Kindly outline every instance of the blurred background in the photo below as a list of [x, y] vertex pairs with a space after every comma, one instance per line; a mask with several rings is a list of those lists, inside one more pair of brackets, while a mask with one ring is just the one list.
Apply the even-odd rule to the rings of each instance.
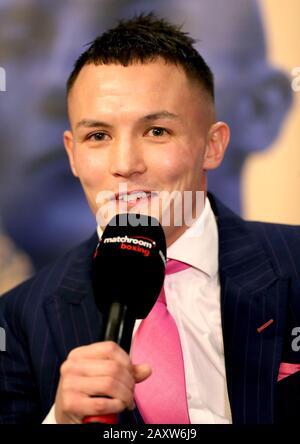
[[23, 280], [34, 272], [89, 236], [95, 228], [95, 221], [90, 212], [79, 184], [71, 174], [62, 143], [62, 133], [68, 126], [65, 103], [65, 82], [76, 58], [95, 37], [116, 23], [117, 19], [131, 16], [135, 13], [152, 11], [179, 24], [197, 40], [196, 46], [215, 73], [218, 118], [226, 121], [232, 129], [231, 143], [223, 165], [209, 176], [209, 189], [237, 213], [248, 219], [294, 224], [300, 224], [300, 148], [298, 138], [300, 115], [300, 93], [292, 90], [292, 70], [300, 65], [300, 0], [290, 0], [131, 0], [0, 0], [0, 66], [6, 70], [6, 91], [0, 91], [0, 294]]

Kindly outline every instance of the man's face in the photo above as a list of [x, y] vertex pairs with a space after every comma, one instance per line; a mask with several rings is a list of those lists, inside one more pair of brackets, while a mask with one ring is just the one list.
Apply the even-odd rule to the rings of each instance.
[[[181, 68], [159, 59], [154, 62], [143, 64], [138, 63], [125, 67], [121, 65], [87, 65], [83, 67], [70, 93], [68, 101], [71, 130], [64, 133], [65, 143], [73, 172], [80, 180], [90, 206], [94, 214], [111, 202], [97, 202], [97, 196], [104, 191], [112, 191], [116, 196], [116, 212], [128, 211], [147, 213], [162, 219], [162, 208], [155, 212], [150, 202], [159, 198], [161, 192], [178, 192], [191, 191], [195, 208], [196, 191], [205, 190], [205, 170], [216, 167], [220, 162], [227, 143], [228, 129], [224, 123], [213, 123], [213, 106], [196, 82], [189, 80]], [[168, 243], [175, 240], [185, 229], [184, 225], [164, 227]], [[138, 199], [138, 193], [120, 197], [120, 184], [127, 187], [128, 193], [138, 191], [146, 193], [144, 199]]]

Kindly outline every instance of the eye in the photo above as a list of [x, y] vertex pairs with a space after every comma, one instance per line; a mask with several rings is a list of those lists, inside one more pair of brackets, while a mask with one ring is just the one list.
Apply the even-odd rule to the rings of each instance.
[[108, 134], [104, 132], [99, 131], [97, 132], [92, 134], [87, 137], [88, 140], [95, 141], [99, 141], [108, 140], [106, 139], [110, 136]]
[[170, 133], [164, 128], [160, 127], [152, 127], [147, 133], [152, 136], [156, 137], [160, 137]]

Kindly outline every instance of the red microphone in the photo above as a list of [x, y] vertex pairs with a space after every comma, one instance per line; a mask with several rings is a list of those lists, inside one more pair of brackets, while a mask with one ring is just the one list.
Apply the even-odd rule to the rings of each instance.
[[82, 423], [84, 424], [93, 423], [112, 424], [117, 424], [118, 422], [118, 415], [116, 414], [106, 414], [108, 415], [96, 416], [88, 416], [84, 418], [83, 419]]

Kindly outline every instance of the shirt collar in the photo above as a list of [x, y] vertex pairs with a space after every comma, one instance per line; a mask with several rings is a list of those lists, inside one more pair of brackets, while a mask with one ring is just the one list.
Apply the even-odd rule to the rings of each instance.
[[[212, 277], [218, 272], [218, 232], [215, 217], [208, 198], [206, 197], [203, 211], [195, 222], [167, 249], [167, 258], [184, 262]], [[99, 225], [97, 231], [100, 240], [103, 233], [103, 231]]]
[[215, 217], [208, 198], [206, 197], [203, 211], [196, 221], [168, 248], [167, 253], [168, 259], [178, 260], [186, 263], [212, 277], [218, 272], [218, 231]]

